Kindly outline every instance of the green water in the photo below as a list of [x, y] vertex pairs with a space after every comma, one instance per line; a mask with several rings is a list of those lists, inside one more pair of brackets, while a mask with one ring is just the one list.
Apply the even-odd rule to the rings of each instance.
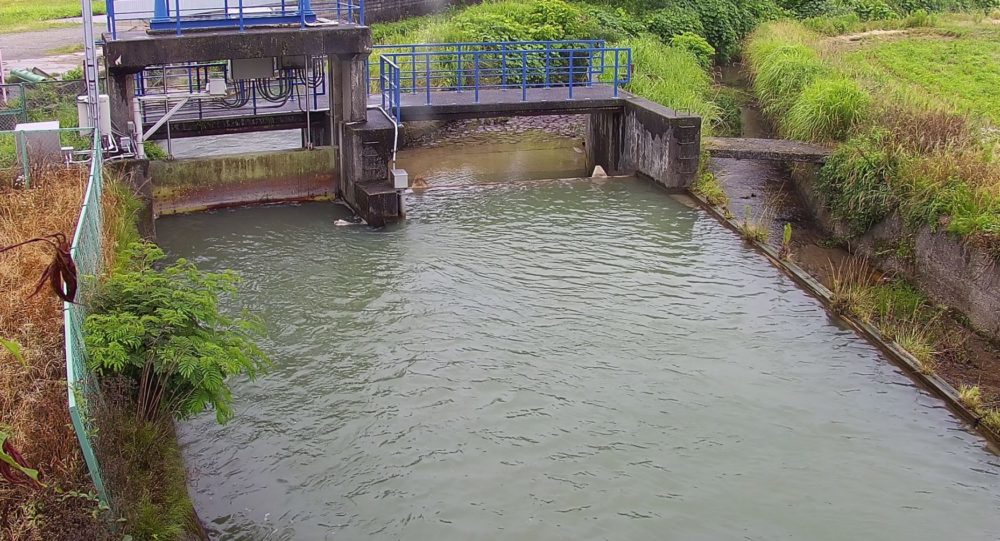
[[210, 269], [232, 268], [244, 274], [243, 299], [266, 319], [275, 370], [254, 383], [235, 381], [236, 420], [221, 428], [210, 414], [183, 424], [182, 438], [198, 512], [220, 539], [512, 539], [997, 540], [1000, 536], [1000, 462], [935, 399], [920, 390], [870, 346], [828, 316], [821, 306], [714, 220], [639, 180], [524, 183], [440, 190], [408, 196], [409, 221], [383, 230], [333, 225], [346, 211], [330, 204], [231, 210], [159, 220], [161, 245]]

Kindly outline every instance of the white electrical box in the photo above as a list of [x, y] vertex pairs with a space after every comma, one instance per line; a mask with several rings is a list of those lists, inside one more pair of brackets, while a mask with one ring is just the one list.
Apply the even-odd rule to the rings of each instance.
[[220, 77], [210, 77], [207, 87], [208, 93], [213, 96], [224, 96], [228, 94], [228, 89], [226, 81], [224, 77], [218, 76]]
[[392, 177], [394, 189], [398, 190], [407, 189], [409, 186], [408, 174], [406, 170], [402, 169], [394, 169], [390, 172]]
[[27, 166], [32, 168], [49, 166], [63, 163], [63, 151], [60, 139], [60, 123], [56, 120], [47, 122], [25, 123], [17, 124], [14, 130], [18, 164], [24, 168], [23, 160], [27, 158]]
[[[98, 117], [100, 128], [102, 135], [111, 135], [112, 131], [109, 96], [105, 94], [98, 95], [99, 111]], [[77, 103], [78, 111], [78, 123], [80, 128], [87, 129], [93, 128], [90, 118], [89, 111], [89, 97], [85, 95], [78, 97]]]
[[230, 60], [231, 75], [234, 80], [266, 79], [274, 77], [274, 59], [270, 57], [265, 58], [235, 59]]

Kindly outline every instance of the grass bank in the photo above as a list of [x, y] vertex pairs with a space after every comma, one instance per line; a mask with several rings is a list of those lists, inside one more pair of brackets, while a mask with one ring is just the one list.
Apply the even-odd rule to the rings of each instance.
[[819, 187], [828, 200], [833, 214], [848, 223], [852, 235], [861, 235], [894, 212], [900, 212], [909, 227], [926, 226], [951, 233], [987, 249], [1000, 260], [1000, 168], [995, 105], [1000, 99], [996, 63], [1000, 56], [1000, 26], [991, 21], [975, 23], [966, 16], [941, 17], [940, 22], [913, 31], [861, 42], [824, 37], [795, 22], [770, 23], [759, 28], [749, 40], [746, 55], [758, 97], [784, 136], [828, 143], [842, 143], [821, 172]]
[[[43, 2], [28, 0], [5, 0], [0, 6], [0, 33], [10, 33], [51, 28], [58, 24], [52, 20], [76, 17], [80, 17], [82, 13], [81, 3], [76, 0], [54, 0]], [[106, 13], [105, 1], [94, 1], [93, 8], [95, 15]]]
[[[968, 403], [994, 431], [1000, 430], [1000, 379], [995, 345], [970, 331], [967, 317], [939, 305], [903, 279], [877, 272], [873, 265], [900, 271], [912, 278], [927, 264], [916, 250], [917, 238], [946, 233], [951, 243], [1000, 262], [1000, 151], [995, 106], [998, 102], [996, 62], [1000, 57], [1000, 24], [984, 14], [925, 14], [865, 21], [862, 34], [835, 35], [836, 17], [762, 24], [749, 38], [744, 56], [759, 101], [781, 135], [836, 146], [835, 152], [815, 177], [813, 186], [845, 237], [838, 240], [848, 246], [871, 245], [872, 264], [862, 258], [849, 258], [826, 273], [836, 309], [856, 316], [911, 353], [926, 373], [937, 373], [969, 397]], [[887, 240], [879, 240], [888, 231], [899, 231]], [[858, 31], [857, 25], [844, 25], [847, 32]]]

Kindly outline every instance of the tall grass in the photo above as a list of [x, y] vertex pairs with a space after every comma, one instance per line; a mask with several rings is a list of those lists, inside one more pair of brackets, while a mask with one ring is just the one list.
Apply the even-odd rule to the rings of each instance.
[[698, 114], [703, 120], [703, 134], [711, 134], [711, 127], [719, 121], [721, 114], [719, 107], [709, 99], [712, 94], [712, 80], [708, 73], [703, 69], [694, 55], [686, 50], [670, 47], [652, 35], [644, 35], [618, 44], [632, 49], [634, 66], [633, 79], [627, 90], [665, 106]]
[[[0, 255], [0, 288], [5, 299], [0, 305], [0, 336], [20, 343], [26, 366], [8, 360], [0, 351], [0, 424], [11, 427], [15, 443], [28, 461], [44, 475], [49, 486], [84, 493], [92, 490], [66, 407], [66, 380], [61, 302], [45, 291], [32, 297], [35, 283], [51, 259], [51, 250], [39, 245], [30, 246]], [[72, 238], [87, 180], [87, 168], [54, 169], [38, 177], [30, 190], [0, 188], [0, 245], [8, 245], [41, 235], [61, 232]], [[0, 483], [0, 500], [10, 504], [4, 521], [0, 521], [0, 539], [73, 539], [85, 530], [97, 537], [103, 526], [92, 514], [95, 504], [85, 499], [61, 496], [50, 489], [26, 492]]]
[[823, 77], [815, 80], [804, 88], [781, 121], [782, 130], [786, 136], [795, 139], [829, 142], [842, 141], [859, 125], [864, 121], [871, 105], [871, 98], [857, 83], [843, 77]]

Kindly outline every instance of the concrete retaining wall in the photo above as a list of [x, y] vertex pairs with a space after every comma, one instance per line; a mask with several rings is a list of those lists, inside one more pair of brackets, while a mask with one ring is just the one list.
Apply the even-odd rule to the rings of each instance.
[[601, 112], [592, 114], [588, 123], [587, 142], [588, 167], [601, 166], [610, 174], [639, 174], [650, 178], [668, 189], [681, 190], [688, 188], [696, 178], [700, 154], [700, 118], [681, 114], [662, 106], [640, 98], [631, 98], [626, 101], [622, 112]]
[[149, 163], [149, 177], [152, 182], [153, 212], [157, 216], [239, 205], [326, 199], [333, 197], [337, 189], [332, 148], [325, 147], [314, 150], [281, 151], [229, 156], [166, 161], [154, 161]]
[[395, 21], [410, 17], [440, 12], [452, 6], [461, 6], [479, 3], [483, 0], [366, 0], [366, 23]]
[[[934, 302], [948, 306], [967, 316], [973, 326], [995, 340], [1000, 340], [1000, 264], [987, 252], [945, 232], [935, 232], [925, 225], [914, 231], [907, 230], [898, 215], [893, 215], [851, 243], [851, 250], [867, 257], [885, 271], [897, 273], [905, 277], [929, 296]], [[814, 189], [817, 167], [798, 167], [793, 177], [802, 200], [817, 218], [819, 225], [831, 235], [847, 237], [847, 227], [832, 216], [826, 207], [825, 198]], [[901, 243], [906, 243], [905, 249], [899, 249]]]

